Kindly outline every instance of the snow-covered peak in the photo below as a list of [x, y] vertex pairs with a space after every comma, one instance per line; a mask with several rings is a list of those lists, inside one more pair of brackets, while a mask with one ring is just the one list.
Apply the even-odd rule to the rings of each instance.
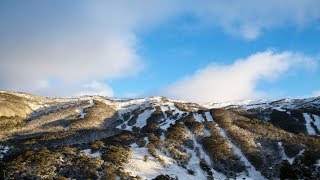
[[272, 101], [264, 100], [237, 100], [239, 101], [234, 101], [218, 102], [214, 102], [203, 104], [201, 104], [205, 107], [210, 108], [233, 108], [237, 107], [246, 106], [261, 105], [270, 103]]
[[294, 99], [288, 98], [277, 100], [242, 100], [238, 101], [220, 102], [215, 102], [203, 104], [203, 106], [210, 109], [213, 108], [219, 108], [236, 109], [236, 108], [249, 110], [247, 109], [289, 109], [308, 108], [312, 107], [316, 108], [320, 108], [320, 97], [311, 97], [313, 98], [298, 99]]

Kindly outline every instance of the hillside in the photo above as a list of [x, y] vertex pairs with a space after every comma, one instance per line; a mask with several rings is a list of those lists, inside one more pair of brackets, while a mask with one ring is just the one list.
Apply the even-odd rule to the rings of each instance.
[[123, 179], [224, 179], [231, 178], [262, 179], [320, 179], [320, 98], [298, 99], [285, 99], [277, 101], [270, 101], [218, 103], [211, 103], [204, 105], [170, 100], [163, 97], [154, 97], [138, 99], [110, 99], [99, 96], [87, 96], [72, 98], [48, 98], [19, 93], [0, 91], [0, 176], [9, 179]]

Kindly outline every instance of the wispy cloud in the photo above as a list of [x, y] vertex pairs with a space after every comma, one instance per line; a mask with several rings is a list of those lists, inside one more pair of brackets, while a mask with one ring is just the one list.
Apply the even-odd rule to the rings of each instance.
[[263, 1], [257, 0], [241, 0], [223, 1], [215, 0], [217, 1], [204, 0], [205, 3], [196, 3], [191, 10], [198, 16], [200, 20], [208, 24], [221, 27], [228, 33], [245, 38], [245, 39], [252, 40], [258, 38], [263, 32], [263, 31], [290, 25], [300, 28], [306, 26], [320, 18], [320, 1], [316, 0], [284, 0], [280, 1], [276, 0]]
[[284, 52], [278, 53], [268, 50], [263, 52], [259, 52], [248, 57], [247, 58], [235, 60], [234, 64], [226, 65], [210, 65], [190, 76], [186, 77], [167, 88], [167, 93], [170, 97], [198, 102], [221, 101], [238, 100], [250, 98], [257, 98], [263, 96], [263, 93], [257, 89], [257, 84], [262, 80], [275, 80], [280, 76], [291, 68], [296, 67], [311, 67], [315, 65], [315, 61], [313, 58], [300, 54], [292, 52]]

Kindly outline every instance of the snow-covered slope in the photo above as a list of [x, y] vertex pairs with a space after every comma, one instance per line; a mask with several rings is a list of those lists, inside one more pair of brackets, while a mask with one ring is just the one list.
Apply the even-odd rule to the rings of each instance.
[[248, 110], [251, 109], [270, 109], [268, 108], [275, 109], [280, 109], [284, 110], [288, 109], [288, 110], [292, 109], [311, 108], [319, 109], [320, 107], [320, 97], [312, 97], [314, 98], [296, 99], [292, 99], [288, 98], [279, 100], [273, 100], [275, 101], [269, 100], [243, 100], [239, 101], [221, 102], [216, 102], [203, 104], [204, 107], [211, 108], [223, 108], [234, 109], [239, 108]]
[[[276, 101], [248, 101], [201, 105], [179, 101], [175, 101], [162, 97], [154, 97], [135, 99], [110, 99], [99, 96], [86, 96], [74, 98], [51, 99], [16, 93], [2, 92], [3, 101], [12, 99], [12, 95], [23, 99], [15, 99], [15, 103], [26, 103], [39, 105], [28, 113], [19, 125], [12, 124], [9, 128], [4, 128], [0, 135], [0, 153], [4, 167], [3, 172], [6, 178], [40, 178], [54, 179], [58, 177], [81, 179], [85, 178], [98, 179], [140, 179], [225, 179], [229, 178], [240, 179], [261, 179], [296, 178], [300, 179], [309, 178], [313, 179], [320, 176], [319, 164], [320, 160], [320, 141], [318, 135], [320, 126], [319, 105], [319, 98], [312, 98], [300, 100], [287, 99]], [[11, 122], [2, 115], [1, 122]], [[42, 168], [37, 168], [32, 162], [36, 162]], [[12, 112], [19, 111], [10, 105]], [[9, 105], [2, 102], [3, 107]], [[302, 132], [309, 136], [296, 133]]]
[[297, 99], [283, 99], [274, 101], [260, 100], [251, 100], [230, 102], [220, 103], [208, 103], [202, 106], [209, 108], [223, 108], [232, 110], [237, 111], [243, 111], [247, 116], [265, 120], [272, 122], [275, 125], [286, 130], [291, 132], [302, 133], [310, 135], [320, 136], [320, 124], [319, 120], [320, 110], [320, 97], [313, 97], [315, 98]]

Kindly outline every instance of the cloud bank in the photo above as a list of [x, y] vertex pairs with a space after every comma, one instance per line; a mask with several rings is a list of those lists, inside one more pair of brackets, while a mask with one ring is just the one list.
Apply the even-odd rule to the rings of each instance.
[[[150, 27], [154, 24], [160, 23], [174, 12], [174, 4], [163, 4], [158, 1], [143, 1], [139, 3], [131, 1], [67, 1], [52, 1], [8, 3], [2, 2], [2, 7], [4, 11], [0, 11], [0, 22], [7, 24], [0, 31], [0, 57], [1, 61], [0, 72], [0, 88], [18, 91], [26, 91], [50, 96], [59, 95], [68, 96], [88, 88], [87, 84], [113, 80], [134, 75], [140, 72], [144, 67], [143, 57], [138, 54], [139, 44], [134, 30]], [[96, 91], [92, 87], [90, 93], [101, 94], [100, 88]], [[109, 85], [105, 94], [112, 95]]]
[[235, 60], [234, 64], [226, 65], [217, 65], [213, 64], [179, 81], [167, 88], [167, 94], [171, 97], [196, 102], [224, 101], [239, 100], [253, 98], [257, 98], [263, 96], [263, 92], [259, 91], [257, 88], [258, 83], [263, 80], [267, 80], [271, 81], [276, 79], [286, 72], [295, 67], [312, 67], [315, 63], [315, 59], [293, 52], [284, 52], [278, 53], [268, 50], [263, 52], [259, 52], [248, 57], [247, 58]]

